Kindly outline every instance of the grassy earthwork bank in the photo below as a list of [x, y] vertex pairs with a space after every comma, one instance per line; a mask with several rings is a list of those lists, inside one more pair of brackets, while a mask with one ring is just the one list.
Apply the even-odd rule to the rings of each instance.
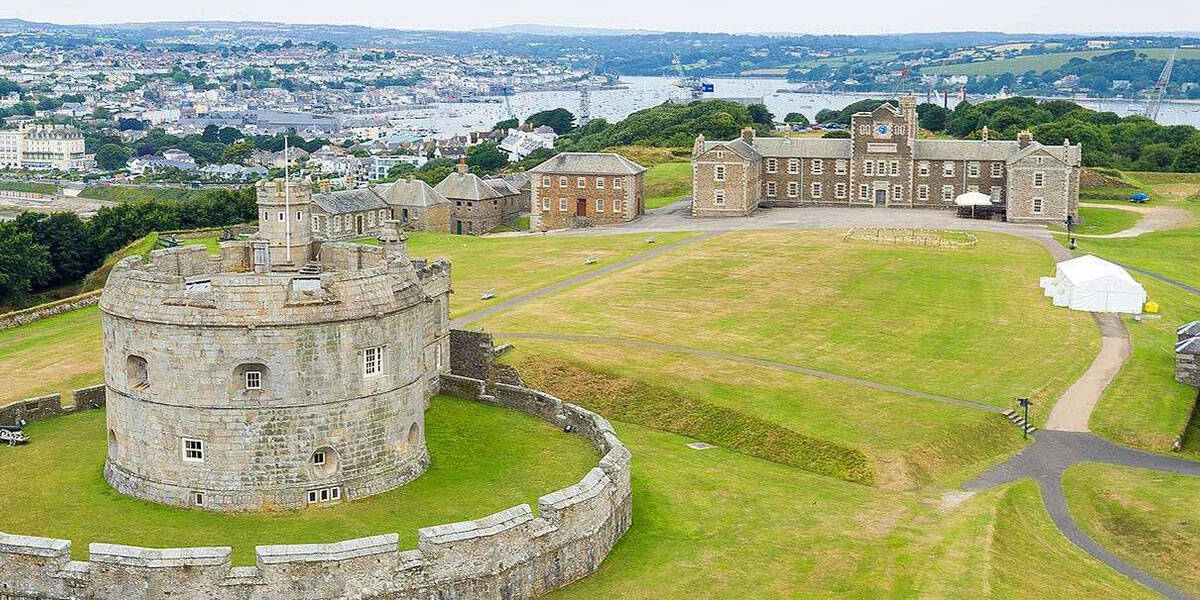
[[59, 190], [58, 186], [52, 184], [22, 181], [0, 181], [0, 190], [36, 193], [40, 194], [53, 195], [57, 194]]
[[198, 188], [156, 187], [134, 186], [88, 186], [83, 189], [79, 196], [83, 198], [87, 198], [117, 202], [126, 202], [148, 200], [163, 200], [184, 201], [194, 199], [205, 194], [207, 190]]
[[126, 497], [112, 490], [101, 476], [107, 446], [103, 411], [91, 411], [31, 424], [26, 431], [35, 441], [19, 448], [0, 447], [0, 477], [10, 492], [0, 495], [0, 531], [72, 540], [73, 557], [86, 559], [88, 542], [104, 542], [153, 547], [233, 546], [235, 565], [254, 565], [253, 546], [286, 543], [322, 543], [393, 532], [399, 533], [403, 549], [415, 547], [417, 528], [479, 517], [525, 502], [536, 508], [537, 497], [577, 482], [599, 459], [585, 438], [563, 434], [558, 428], [523, 413], [461, 399], [438, 396], [426, 414], [426, 433], [431, 455], [431, 468], [417, 480], [391, 492], [334, 507], [252, 514], [228, 514], [173, 508]]
[[1096, 540], [1119, 556], [1193, 595], [1200, 595], [1200, 509], [1195, 500], [1200, 494], [1200, 478], [1101, 464], [1082, 464], [1071, 468], [1063, 478], [1072, 517]]

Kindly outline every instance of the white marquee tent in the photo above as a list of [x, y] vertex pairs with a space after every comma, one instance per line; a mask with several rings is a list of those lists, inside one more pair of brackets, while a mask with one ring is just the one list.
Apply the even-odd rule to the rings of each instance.
[[1141, 313], [1147, 298], [1144, 288], [1120, 266], [1091, 255], [1087, 255], [1058, 263], [1055, 276], [1041, 278], [1040, 284], [1055, 306], [1064, 306], [1076, 310], [1094, 312]]

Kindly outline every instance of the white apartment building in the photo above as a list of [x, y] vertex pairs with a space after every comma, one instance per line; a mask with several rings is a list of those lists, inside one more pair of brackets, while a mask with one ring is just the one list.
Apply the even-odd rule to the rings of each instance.
[[25, 123], [15, 129], [0, 129], [0, 168], [8, 168], [42, 170], [88, 170], [94, 166], [94, 156], [85, 154], [84, 136], [75, 126], [54, 124], [33, 124]]

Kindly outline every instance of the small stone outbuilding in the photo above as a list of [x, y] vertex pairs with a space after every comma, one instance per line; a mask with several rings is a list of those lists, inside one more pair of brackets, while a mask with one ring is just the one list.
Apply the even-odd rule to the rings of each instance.
[[455, 172], [451, 173], [434, 188], [451, 203], [450, 232], [456, 234], [479, 235], [486, 234], [507, 221], [516, 219], [521, 210], [520, 193], [501, 179], [484, 180], [469, 171], [465, 163], [460, 163]]
[[566, 152], [554, 156], [529, 171], [532, 176], [532, 217], [531, 228], [544, 230], [588, 227], [598, 225], [624, 223], [644, 214], [644, 167], [614, 153]]
[[409, 177], [389, 184], [377, 186], [372, 189], [389, 205], [392, 219], [399, 221], [405, 229], [446, 233], [450, 232], [451, 202], [422, 180]]
[[377, 235], [384, 221], [389, 218], [389, 208], [386, 202], [371, 189], [367, 188], [312, 194], [312, 230], [318, 236], [328, 240], [338, 240]]
[[1177, 342], [1175, 346], [1176, 362], [1176, 381], [1200, 388], [1200, 320], [1185, 324], [1177, 329]]

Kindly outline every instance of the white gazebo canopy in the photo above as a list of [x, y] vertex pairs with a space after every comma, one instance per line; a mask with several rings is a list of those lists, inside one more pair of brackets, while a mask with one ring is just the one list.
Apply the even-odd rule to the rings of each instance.
[[1055, 306], [1063, 306], [1076, 310], [1095, 312], [1111, 312], [1137, 314], [1141, 313], [1147, 297], [1144, 287], [1131, 277], [1125, 269], [1115, 264], [1091, 255], [1087, 255], [1058, 263], [1055, 276], [1041, 278], [1040, 284]]
[[990, 196], [976, 191], [970, 191], [956, 197], [954, 201], [956, 205], [963, 207], [990, 206], [993, 204]]

